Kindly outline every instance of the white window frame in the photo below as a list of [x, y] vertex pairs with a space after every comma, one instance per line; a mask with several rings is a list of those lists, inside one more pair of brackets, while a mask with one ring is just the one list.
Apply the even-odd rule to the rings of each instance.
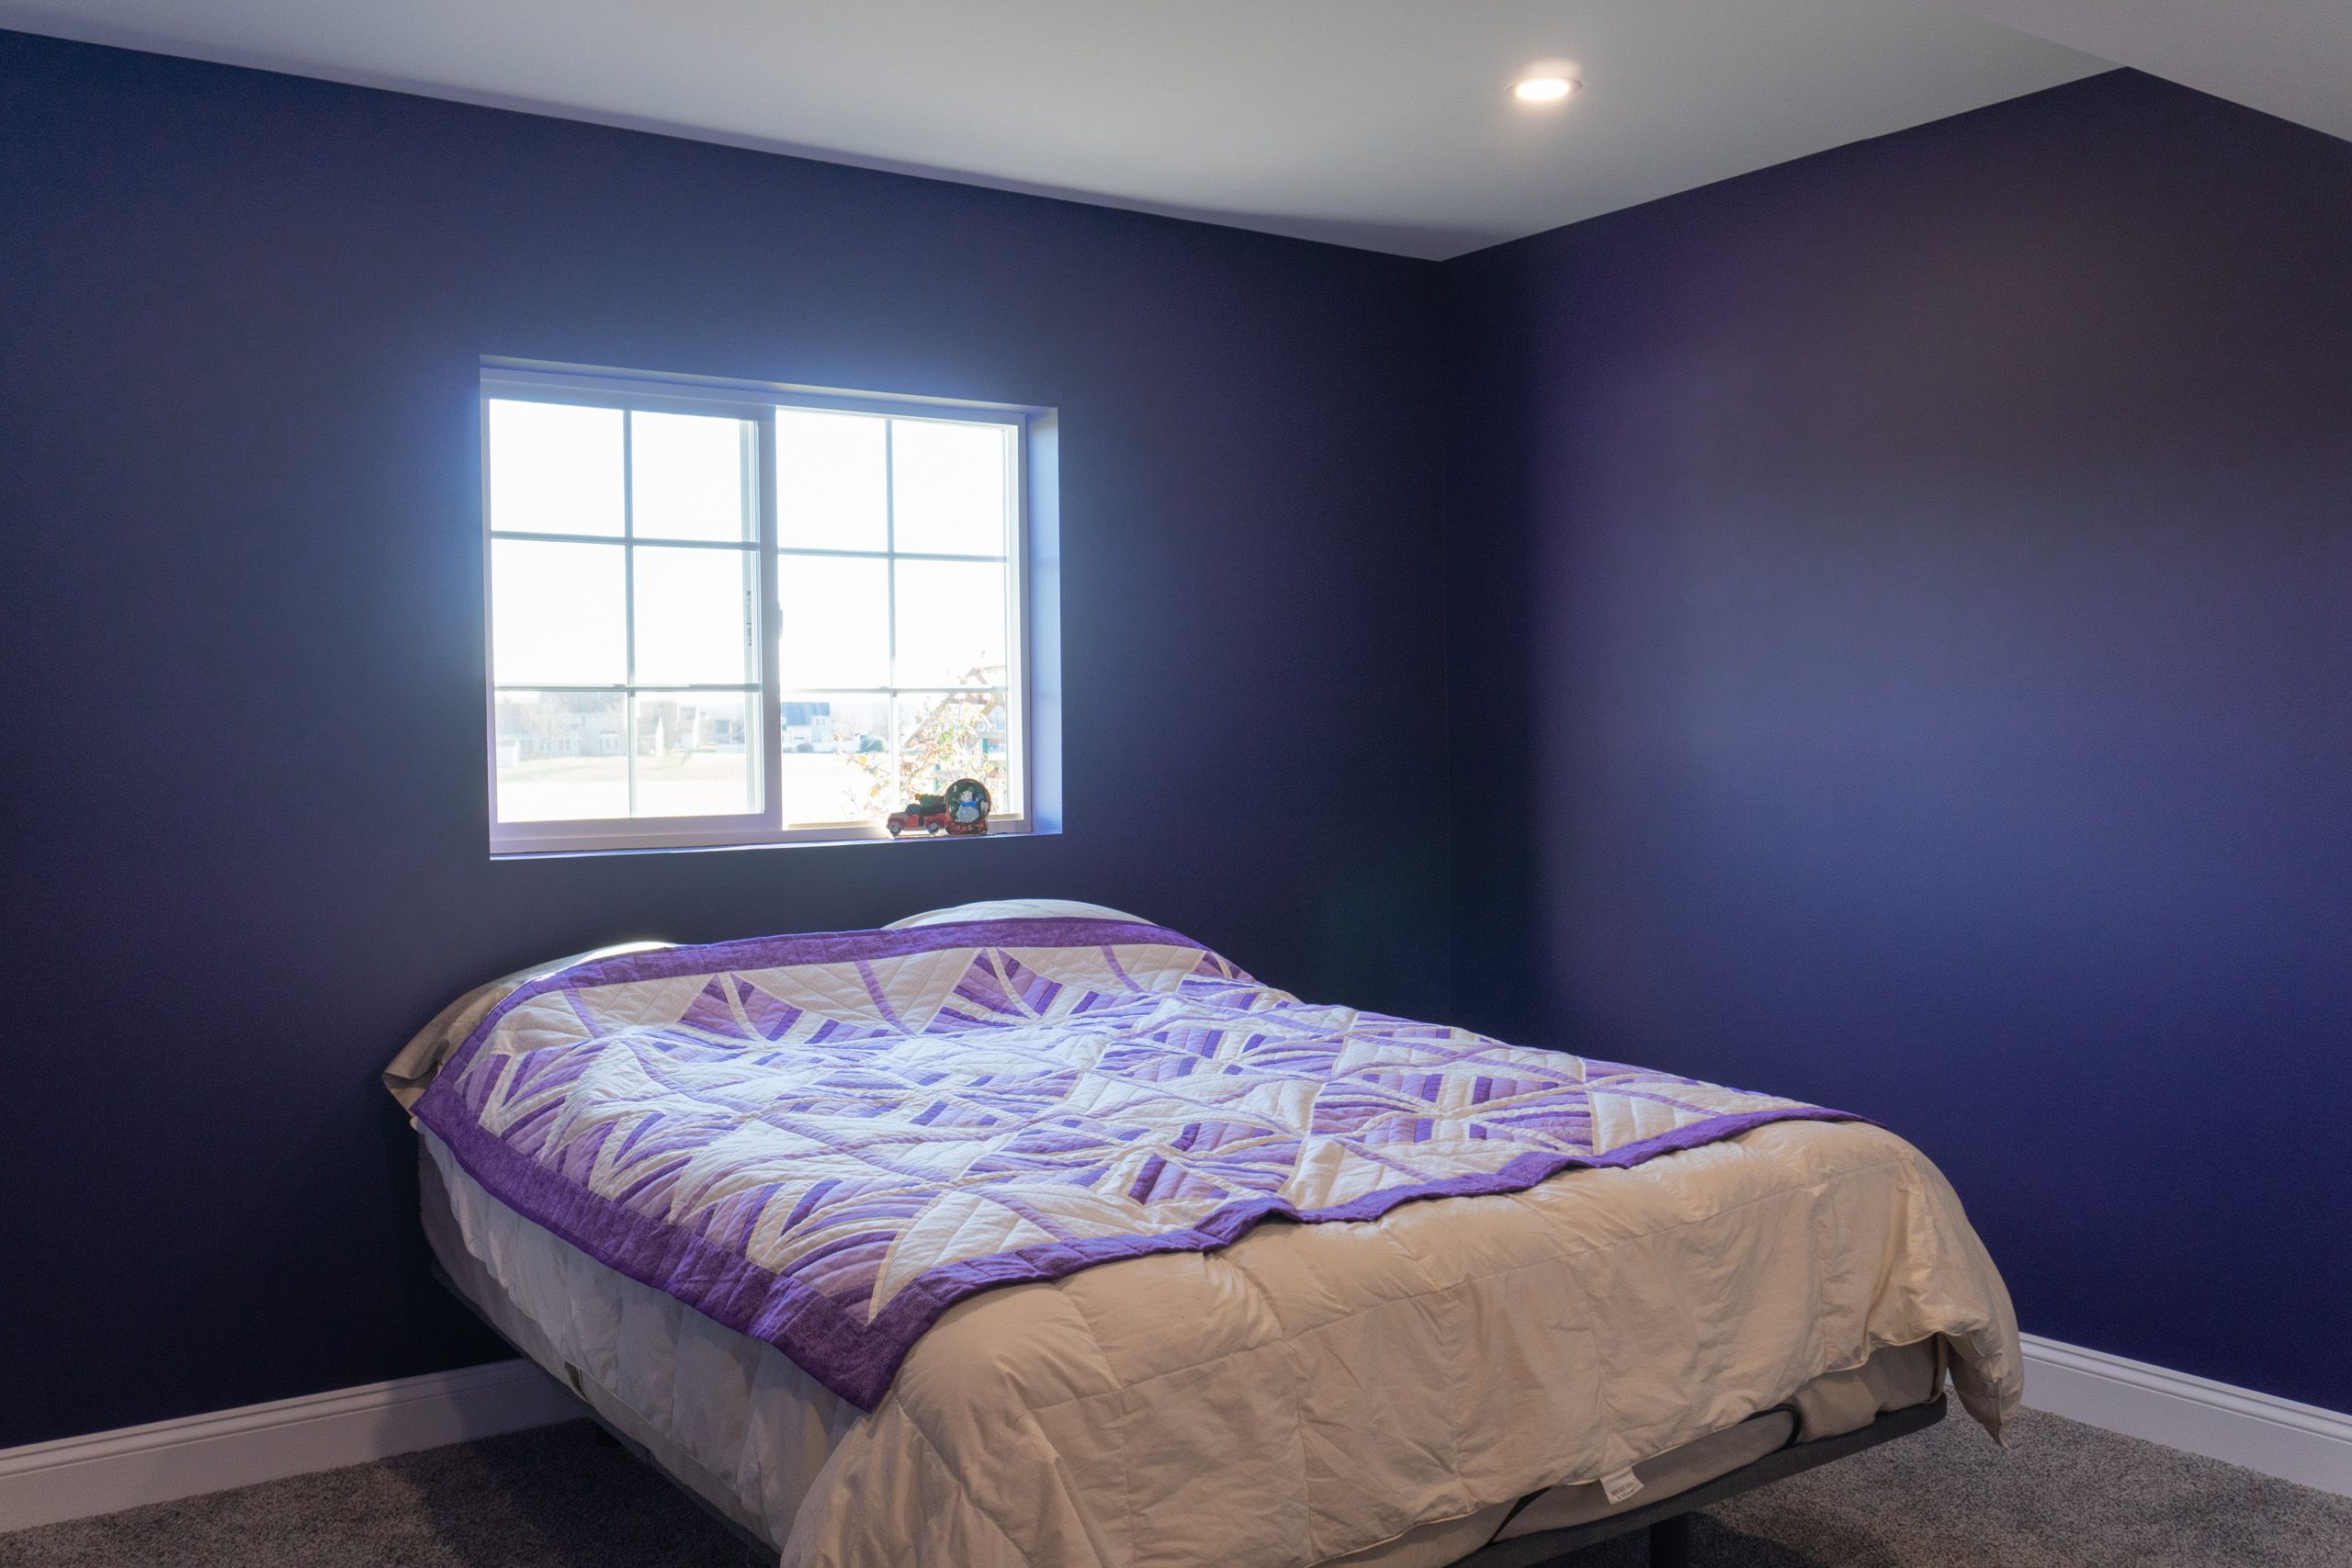
[[[543, 367], [518, 362], [485, 361], [481, 386], [483, 648], [490, 848], [493, 858], [542, 854], [892, 840], [881, 820], [786, 826], [781, 808], [784, 684], [776, 626], [779, 558], [794, 555], [858, 556], [885, 559], [994, 559], [895, 550], [895, 514], [880, 552], [797, 549], [779, 544], [775, 412], [778, 407], [1012, 426], [1011, 522], [1003, 561], [1008, 597], [1007, 760], [1022, 810], [990, 815], [989, 836], [1035, 831], [1038, 781], [1032, 741], [1033, 677], [1030, 562], [1033, 421], [1043, 411], [1024, 406], [765, 384]], [[492, 591], [493, 545], [501, 538], [571, 541], [573, 536], [496, 532], [491, 508], [490, 402], [510, 399], [646, 412], [720, 415], [752, 422], [757, 430], [757, 591], [752, 627], [760, 676], [757, 686], [661, 686], [661, 691], [742, 691], [757, 728], [758, 745], [752, 759], [763, 808], [742, 815], [501, 822], [498, 816], [497, 680]], [[794, 697], [864, 696], [889, 704], [895, 759], [899, 695], [926, 694], [932, 687], [865, 689], [790, 688]], [[627, 683], [590, 688], [517, 683], [514, 690], [633, 692]], [[628, 547], [638, 543], [630, 528], [620, 536], [594, 536], [593, 543]], [[662, 540], [650, 543], [740, 550], [741, 544]], [[977, 841], [914, 833], [899, 841]], [[895, 607], [896, 571], [886, 573]]]

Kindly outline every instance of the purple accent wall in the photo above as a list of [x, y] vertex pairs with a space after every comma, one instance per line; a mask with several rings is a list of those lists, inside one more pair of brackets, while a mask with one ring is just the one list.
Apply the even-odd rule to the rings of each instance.
[[2352, 1402], [2352, 145], [2132, 73], [2112, 73], [1485, 252], [1446, 268], [1458, 333], [1455, 628], [1458, 1013], [1474, 1027], [1851, 1108], [1913, 1137], [1949, 1172], [2004, 1269], [2029, 1330], [2343, 1410]]
[[[1173, 925], [1300, 990], [1425, 1016], [1443, 1010], [1443, 843], [1428, 809], [1370, 834], [1333, 799], [1376, 772], [1425, 803], [1439, 797], [1444, 704], [1436, 447], [1411, 439], [1436, 373], [1434, 266], [1339, 248], [277, 75], [0, 33], [0, 650], [7, 719], [5, 1078], [0, 1080], [0, 1446], [347, 1385], [503, 1354], [430, 1281], [414, 1218], [413, 1138], [375, 1077], [406, 1036], [462, 988], [523, 963], [627, 937], [700, 940], [868, 925], [965, 898], [1046, 894], [1110, 903]], [[1065, 832], [1050, 837], [491, 863], [485, 850], [476, 378], [481, 355], [1034, 402], [1059, 408]]]

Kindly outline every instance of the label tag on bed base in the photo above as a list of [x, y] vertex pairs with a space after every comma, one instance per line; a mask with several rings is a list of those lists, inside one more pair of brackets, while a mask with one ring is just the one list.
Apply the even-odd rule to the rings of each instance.
[[1620, 1472], [1601, 1478], [1600, 1482], [1608, 1501], [1611, 1504], [1621, 1503], [1640, 1490], [1644, 1483], [1635, 1474], [1633, 1468], [1629, 1467]]

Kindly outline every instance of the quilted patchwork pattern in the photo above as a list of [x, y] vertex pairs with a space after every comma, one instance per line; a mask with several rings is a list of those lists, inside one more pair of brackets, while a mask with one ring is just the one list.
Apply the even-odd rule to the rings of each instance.
[[1512, 1046], [1447, 1027], [1299, 1002], [1175, 932], [1140, 923], [1009, 919], [659, 951], [597, 962], [526, 985], [484, 1019], [415, 1109], [488, 1191], [605, 1263], [782, 1350], [824, 1385], [870, 1410], [917, 1339], [952, 1303], [993, 1285], [1059, 1277], [1114, 1258], [1223, 1247], [1271, 1215], [1309, 1223], [1371, 1220], [1409, 1199], [1517, 1191], [1572, 1166], [1626, 1166], [1777, 1121], [1841, 1119], [1840, 1113], [1634, 1067]]

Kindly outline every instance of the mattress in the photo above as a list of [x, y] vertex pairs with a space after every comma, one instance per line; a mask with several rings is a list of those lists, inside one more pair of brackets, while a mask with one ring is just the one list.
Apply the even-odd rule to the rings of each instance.
[[[815, 1529], [836, 1538], [843, 1513], [854, 1516], [864, 1445], [852, 1443], [865, 1415], [818, 1385], [773, 1347], [726, 1328], [668, 1296], [615, 1272], [498, 1203], [427, 1134], [421, 1149], [425, 1232], [451, 1283], [505, 1337], [571, 1388], [602, 1417], [723, 1517], [791, 1562], [865, 1563], [953, 1560], [927, 1553], [898, 1558], [897, 1530], [866, 1529], [822, 1549], [797, 1524], [806, 1509]], [[1352, 1551], [1289, 1560], [1363, 1568], [1440, 1568], [1492, 1540], [1587, 1522], [1702, 1484], [1783, 1445], [1858, 1429], [1883, 1413], [1930, 1400], [1944, 1388], [1950, 1350], [1941, 1334], [1873, 1346], [1855, 1364], [1802, 1378], [1778, 1395], [1706, 1401], [1715, 1414], [1692, 1424], [1710, 1428], [1631, 1465], [1641, 1488], [1611, 1502], [1600, 1479], [1565, 1480], [1577, 1468], [1563, 1459], [1529, 1472], [1548, 1478], [1466, 1509], [1457, 1502]], [[1505, 1522], [1517, 1497], [1549, 1484], [1543, 1496]], [[1174, 1537], [1221, 1535], [1206, 1517]], [[1844, 1129], [1763, 1129], [1755, 1137]], [[1054, 1285], [1029, 1285], [1001, 1294], [1053, 1291]]]
[[[688, 1487], [789, 1564], [1126, 1565], [1376, 1563], [1385, 1568], [1450, 1562], [1494, 1536], [1553, 1528], [1647, 1504], [1728, 1471], [1788, 1440], [1826, 1437], [1935, 1395], [1948, 1372], [1963, 1406], [1997, 1438], [2016, 1410], [2021, 1380], [2009, 1300], [1950, 1187], [1918, 1150], [1867, 1122], [1779, 1122], [1625, 1168], [1569, 1170], [1521, 1190], [1405, 1203], [1368, 1221], [1261, 1226], [1218, 1250], [1138, 1257], [961, 1299], [919, 1340], [870, 1415], [825, 1389], [783, 1354], [603, 1265], [498, 1201], [429, 1134], [424, 1142], [427, 1233], [448, 1277], [485, 1316]], [[405, 1104], [497, 994], [497, 986], [453, 1006], [387, 1076]], [[1517, 1499], [1545, 1495], [1505, 1523]]]

